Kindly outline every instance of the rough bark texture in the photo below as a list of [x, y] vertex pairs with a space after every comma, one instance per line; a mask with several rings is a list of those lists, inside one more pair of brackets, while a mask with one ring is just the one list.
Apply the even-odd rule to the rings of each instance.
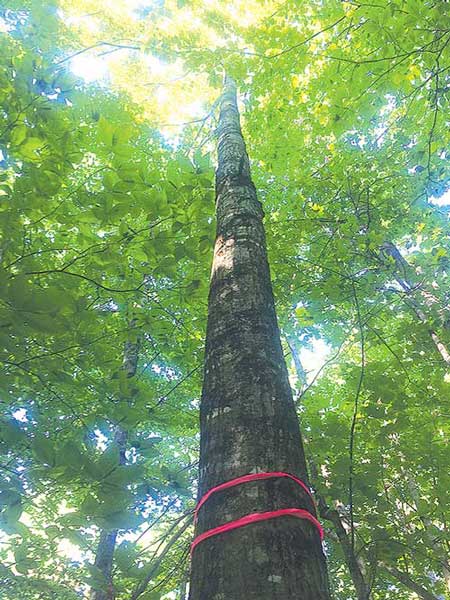
[[[222, 98], [218, 135], [218, 167], [216, 178], [217, 233], [210, 289], [204, 379], [201, 406], [201, 441], [199, 497], [215, 485], [248, 473], [267, 471], [287, 471], [307, 481], [307, 471], [300, 433], [278, 331], [266, 251], [262, 209], [250, 176], [250, 166], [240, 128], [235, 83], [227, 78]], [[290, 517], [282, 518], [250, 525], [206, 540], [197, 547], [193, 555], [189, 600], [329, 600], [326, 566], [318, 531], [310, 522]], [[286, 478], [248, 483], [216, 494], [200, 509], [196, 535], [250, 513], [292, 507], [304, 508], [316, 514], [312, 501], [302, 488]]]

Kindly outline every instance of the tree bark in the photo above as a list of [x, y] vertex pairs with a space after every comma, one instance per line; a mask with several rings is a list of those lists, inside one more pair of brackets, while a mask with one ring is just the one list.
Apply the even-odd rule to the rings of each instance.
[[[307, 482], [307, 470], [297, 417], [285, 365], [276, 317], [267, 258], [262, 209], [250, 176], [250, 166], [240, 127], [235, 83], [227, 77], [222, 98], [218, 132], [218, 166], [216, 177], [217, 232], [210, 288], [204, 378], [200, 414], [201, 427], [199, 497], [216, 485], [248, 473], [271, 471], [284, 471], [295, 475]], [[193, 554], [189, 600], [330, 600], [326, 566], [318, 531], [309, 521], [290, 517], [282, 517], [250, 525], [209, 538], [198, 545]], [[306, 509], [315, 515], [315, 508], [309, 496], [300, 486], [284, 477], [248, 483], [214, 494], [200, 510], [196, 530], [197, 534], [252, 513], [295, 507]]]
[[108, 586], [104, 589], [91, 589], [91, 600], [114, 600], [114, 592], [112, 584], [112, 573], [113, 559], [118, 530], [101, 530], [94, 563], [104, 576]]

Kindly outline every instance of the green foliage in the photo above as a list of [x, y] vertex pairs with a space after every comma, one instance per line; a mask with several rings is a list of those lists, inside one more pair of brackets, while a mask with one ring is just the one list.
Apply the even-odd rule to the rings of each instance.
[[[304, 349], [322, 339], [330, 350], [323, 369], [297, 377], [298, 403], [315, 487], [329, 505], [337, 508], [347, 528], [354, 522], [356, 549], [371, 579], [373, 600], [405, 600], [414, 596], [386, 567], [394, 567], [437, 596], [442, 595], [450, 484], [447, 466], [449, 374], [441, 348], [450, 348], [448, 277], [448, 209], [432, 202], [449, 187], [448, 79], [450, 20], [446, 2], [410, 0], [364, 4], [334, 0], [327, 2], [288, 2], [245, 3], [162, 2], [132, 10], [126, 2], [10, 1], [0, 9], [0, 212], [2, 288], [0, 292], [1, 398], [5, 408], [0, 425], [0, 583], [8, 600], [48, 598], [74, 600], [111, 584], [94, 562], [100, 534], [118, 530], [112, 577], [117, 600], [125, 600], [138, 589], [140, 599], [157, 600], [172, 592], [184, 600], [190, 530], [179, 518], [194, 505], [198, 434], [197, 414], [211, 251], [214, 240], [214, 136], [216, 108], [224, 67], [239, 81], [243, 125], [255, 182], [265, 211], [268, 245], [282, 335]], [[326, 541], [335, 598], [355, 597], [342, 550], [330, 532]], [[76, 56], [109, 61], [110, 79], [89, 84], [72, 73]], [[137, 372], [130, 376], [123, 363], [133, 346], [138, 353]], [[203, 105], [205, 119], [185, 112], [193, 101]]]

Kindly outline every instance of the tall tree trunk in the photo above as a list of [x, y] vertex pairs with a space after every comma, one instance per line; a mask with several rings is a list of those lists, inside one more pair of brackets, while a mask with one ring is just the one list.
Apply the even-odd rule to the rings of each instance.
[[[227, 77], [222, 98], [218, 134], [218, 167], [216, 175], [217, 232], [210, 288], [203, 391], [200, 410], [201, 432], [199, 498], [216, 485], [248, 473], [278, 471], [290, 472], [307, 482], [307, 470], [298, 422], [284, 360], [276, 317], [267, 258], [262, 209], [250, 176], [250, 166], [240, 127], [235, 83]], [[318, 531], [309, 521], [284, 516], [279, 518], [256, 523], [209, 538], [198, 545], [193, 552], [189, 600], [329, 600], [326, 566]], [[251, 513], [295, 507], [315, 513], [313, 502], [302, 488], [286, 477], [251, 482], [214, 494], [200, 509], [196, 535]]]

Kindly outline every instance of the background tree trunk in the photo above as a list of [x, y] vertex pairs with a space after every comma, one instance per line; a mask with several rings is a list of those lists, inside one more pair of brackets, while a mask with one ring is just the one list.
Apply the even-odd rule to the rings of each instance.
[[[439, 307], [439, 300], [432, 294], [423, 289], [420, 283], [414, 284], [411, 279], [414, 273], [410, 264], [404, 259], [399, 250], [393, 243], [386, 241], [381, 247], [382, 253], [387, 256], [391, 257], [395, 262], [396, 270], [394, 277], [403, 290], [408, 304], [411, 308], [417, 317], [427, 328], [429, 334], [437, 350], [445, 362], [450, 365], [450, 352], [436, 331], [429, 324], [429, 318], [424, 309], [424, 304], [430, 306], [436, 303]], [[441, 316], [444, 327], [448, 322], [448, 316], [444, 311], [440, 310]]]
[[383, 563], [383, 565], [387, 572], [391, 574], [394, 578], [400, 582], [406, 587], [415, 593], [420, 598], [423, 600], [438, 600], [438, 598], [434, 595], [411, 579], [407, 573], [405, 573], [394, 567]]
[[[115, 547], [118, 533], [118, 529], [108, 530], [104, 529], [100, 533], [94, 564], [101, 572], [108, 585], [103, 589], [92, 589], [90, 596], [91, 600], [114, 600], [115, 596], [112, 578], [112, 571]], [[126, 448], [127, 432], [117, 426], [114, 436], [114, 442], [119, 446], [119, 464], [123, 466], [126, 462]]]
[[[108, 584], [105, 589], [91, 589], [90, 600], [114, 600], [115, 594], [112, 579], [112, 571], [114, 554], [118, 531], [117, 529], [101, 531], [95, 557], [94, 564], [101, 572]], [[124, 345], [123, 359], [121, 369], [128, 379], [135, 376], [138, 363], [140, 343], [140, 338], [138, 335], [136, 341], [126, 341]], [[118, 425], [114, 433], [114, 443], [118, 445], [119, 449], [119, 465], [126, 465], [126, 448], [128, 433]], [[129, 323], [129, 327], [132, 332], [136, 326], [136, 319], [131, 319]]]
[[[199, 497], [214, 486], [247, 473], [269, 471], [286, 471], [307, 481], [307, 471], [299, 427], [283, 355], [275, 311], [267, 258], [262, 209], [250, 176], [250, 166], [240, 128], [235, 83], [227, 77], [222, 98], [218, 134], [218, 167], [216, 175], [217, 232], [210, 288], [204, 379], [201, 406], [201, 435]], [[310, 522], [292, 517], [283, 517], [251, 525], [207, 539], [194, 549], [189, 600], [329, 600], [326, 566], [318, 531]], [[196, 535], [250, 513], [293, 507], [306, 509], [315, 515], [315, 509], [309, 496], [300, 486], [284, 477], [247, 483], [213, 495], [200, 510]]]
[[101, 530], [94, 563], [94, 564], [102, 573], [108, 583], [107, 587], [104, 589], [91, 589], [91, 600], [114, 600], [114, 593], [112, 585], [112, 570], [114, 553], [118, 529], [112, 530]]
[[351, 577], [354, 585], [358, 600], [369, 600], [371, 593], [371, 589], [365, 578], [362, 566], [355, 553], [348, 535], [343, 524], [340, 516], [336, 509], [329, 508], [319, 500], [320, 516], [327, 519], [332, 522], [338, 539]]

